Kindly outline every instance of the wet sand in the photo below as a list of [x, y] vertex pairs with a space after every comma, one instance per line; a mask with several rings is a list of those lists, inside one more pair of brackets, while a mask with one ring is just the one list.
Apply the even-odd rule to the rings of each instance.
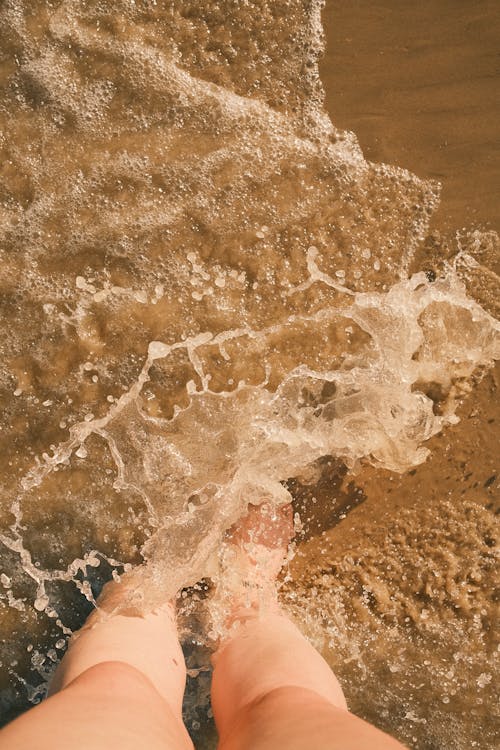
[[[495, 588], [495, 549], [498, 536], [500, 411], [498, 395], [499, 369], [486, 375], [459, 408], [461, 422], [430, 441], [431, 458], [404, 476], [364, 467], [356, 477], [337, 477], [338, 514], [326, 510], [326, 499], [306, 500], [314, 535], [303, 544], [293, 564], [288, 597], [292, 607], [340, 677], [352, 710], [419, 750], [495, 749], [498, 727], [494, 684], [498, 681]], [[340, 126], [355, 131], [367, 157], [405, 166], [422, 176], [442, 180], [442, 205], [432, 224], [436, 232], [472, 224], [499, 228], [498, 175], [499, 171], [498, 128], [500, 103], [495, 55], [498, 45], [498, 4], [490, 2], [466, 3], [426, 1], [417, 5], [395, 2], [366, 2], [328, 2], [324, 13], [328, 45], [322, 68], [329, 113]], [[318, 526], [329, 522], [332, 528], [318, 537]], [[481, 288], [469, 288], [469, 293], [481, 296]], [[493, 260], [489, 269], [499, 272]]]
[[[210, 327], [222, 331], [246, 322], [246, 303], [259, 330], [271, 314], [290, 315], [289, 297], [274, 297], [276, 283], [303, 281], [303, 243], [325, 243], [335, 273], [335, 241], [355, 242], [357, 229], [371, 229], [370, 243], [383, 249], [392, 230], [400, 256], [402, 231], [431, 206], [418, 183], [385, 197], [383, 175], [373, 172], [374, 189], [365, 202], [362, 185], [354, 181], [346, 219], [341, 204], [331, 213], [332, 198], [321, 161], [311, 163], [304, 177], [303, 155], [283, 151], [289, 165], [280, 184], [256, 180], [235, 193], [232, 172], [241, 160], [254, 170], [255, 155], [274, 128], [239, 122], [241, 105], [228, 111], [224, 138], [219, 132], [226, 88], [215, 99], [206, 79], [245, 96], [260, 95], [280, 110], [291, 87], [299, 104], [309, 87], [298, 57], [294, 68], [285, 50], [292, 18], [280, 19], [273, 41], [273, 65], [260, 80], [246, 60], [226, 65], [234, 51], [225, 44], [225, 23], [219, 23], [221, 57], [213, 56], [201, 6], [168, 30], [171, 18], [144, 31], [133, 10], [95, 30], [60, 13], [49, 19], [35, 7], [27, 22], [28, 54], [22, 46], [14, 13], [7, 25], [12, 49], [28, 55], [16, 89], [9, 86], [13, 54], [1, 74], [17, 118], [5, 110], [16, 147], [41, 142], [42, 187], [35, 162], [7, 172], [6, 212], [22, 212], [34, 201], [52, 196], [54, 212], [37, 203], [46, 245], [40, 259], [38, 298], [27, 282], [23, 314], [19, 316], [19, 244], [29, 257], [41, 227], [26, 223], [24, 239], [13, 232], [12, 259], [4, 302], [9, 327], [18, 335], [23, 357], [12, 361], [4, 396], [16, 412], [8, 450], [21, 446], [11, 466], [7, 449], [2, 460], [18, 478], [32, 463], [32, 456], [63, 440], [69, 423], [88, 424], [104, 416], [139, 377], [148, 345], [172, 325], [172, 342]], [[367, 467], [350, 476], [341, 464], [323, 464], [324, 479], [315, 487], [289, 482], [307, 528], [283, 599], [338, 673], [354, 710], [417, 748], [493, 748], [492, 590], [495, 535], [493, 503], [497, 494], [498, 399], [495, 375], [478, 375], [476, 390], [463, 401], [460, 423], [431, 441], [432, 458], [404, 476]], [[412, 268], [436, 275], [448, 256], [444, 234], [464, 225], [499, 226], [494, 177], [499, 157], [492, 144], [498, 118], [494, 103], [495, 6], [492, 2], [422, 4], [329, 2], [325, 10], [328, 50], [321, 69], [333, 124], [355, 131], [367, 156], [443, 181], [443, 205]], [[57, 616], [75, 630], [93, 605], [84, 596], [98, 590], [118, 558], [118, 569], [139, 561], [144, 538], [150, 536], [151, 515], [135, 488], [115, 479], [116, 462], [98, 435], [91, 435], [38, 489], [30, 484], [22, 503], [24, 540], [41, 574], [63, 568], [60, 577], [42, 590], [20, 568], [16, 548], [4, 551], [5, 569], [16, 573], [5, 585], [1, 627], [7, 646], [2, 679], [10, 686], [3, 714], [26, 708], [23, 678], [29, 661], [38, 674], [29, 699], [42, 695], [44, 681], [66, 645]], [[160, 514], [178, 489], [179, 513], [186, 498], [174, 479], [165, 487], [165, 444], [124, 409], [116, 439], [131, 438], [127, 468], [146, 491]], [[170, 32], [177, 35], [196, 85], [178, 120], [154, 131], [166, 109], [172, 115], [183, 80], [162, 56], [144, 88], [144, 66], [150, 43], [160, 47]], [[156, 364], [144, 396], [147, 417], [170, 417], [192, 366], [181, 350], [176, 370]], [[477, 265], [466, 273], [469, 292], [491, 312], [498, 308], [498, 251], [487, 243], [476, 248]], [[215, 418], [209, 410], [177, 431], [188, 438], [182, 450], [206, 481], [198, 458], [210, 444]], [[171, 198], [173, 231], [179, 242], [174, 279], [163, 268], [165, 196]], [[271, 207], [291, 229], [281, 235], [283, 258], [292, 255], [298, 267], [290, 272], [267, 234]], [[284, 368], [305, 357], [309, 338], [303, 329], [282, 346]], [[207, 361], [216, 391], [241, 377], [208, 351]], [[306, 185], [311, 209], [302, 238], [293, 211], [297, 183]], [[367, 265], [359, 288], [383, 288], [387, 278], [377, 258]], [[179, 169], [164, 173], [165, 131], [175, 127]], [[246, 377], [260, 384], [262, 356], [246, 349]], [[111, 135], [138, 156], [132, 163], [106, 151]], [[203, 171], [204, 156], [219, 148], [226, 137], [231, 147], [222, 161]], [[215, 211], [202, 200], [191, 217], [193, 199], [208, 182], [213, 183]], [[265, 45], [266, 21], [255, 15], [242, 23]], [[32, 39], [47, 33], [48, 49], [30, 64]], [[75, 575], [69, 568], [96, 548], [101, 554]], [[239, 214], [264, 230], [241, 236]], [[60, 164], [76, 197], [70, 215]], [[197, 747], [212, 747], [207, 727], [198, 727]], [[207, 45], [206, 54], [193, 50], [193, 27]], [[5, 529], [12, 523], [10, 497], [1, 507]], [[317, 304], [336, 303], [337, 293], [327, 287]], [[209, 289], [205, 282], [219, 262], [224, 272]], [[309, 353], [314, 364], [329, 354], [324, 344]], [[248, 150], [240, 153], [242, 127], [250, 127]], [[438, 414], [443, 395], [427, 383]], [[156, 542], [168, 552], [173, 538], [167, 532]], [[94, 72], [110, 77], [103, 89], [93, 83]], [[258, 71], [266, 59], [257, 43], [254, 52]], [[340, 331], [331, 330], [340, 352], [346, 347]], [[65, 43], [75, 34], [85, 56]], [[95, 125], [102, 129], [104, 154], [98, 150]], [[97, 193], [86, 179], [98, 167]], [[246, 245], [235, 255], [233, 230]], [[141, 166], [144, 155], [153, 162], [150, 177]], [[185, 245], [200, 252], [186, 264]], [[74, 301], [79, 315], [68, 317], [67, 301]], [[200, 512], [201, 532], [214, 520]], [[64, 64], [53, 79], [53, 63], [59, 56]], [[338, 272], [343, 279], [356, 269], [343, 265]], [[39, 360], [33, 362], [33, 345], [40, 345]], [[334, 234], [322, 236], [327, 218]], [[395, 270], [387, 242], [388, 270]], [[288, 457], [282, 472], [295, 471]], [[214, 454], [214, 476], [221, 474]], [[68, 238], [76, 243], [68, 257]], [[144, 255], [135, 251], [139, 236]], [[236, 346], [234, 366], [242, 360]]]
[[[292, 565], [292, 578], [287, 595], [293, 611], [334, 669], [344, 688], [350, 709], [397, 737], [409, 746], [426, 750], [475, 747], [494, 750], [497, 728], [495, 683], [498, 679], [496, 583], [498, 524], [498, 446], [500, 439], [500, 417], [498, 405], [499, 370], [485, 378], [460, 410], [461, 422], [431, 441], [432, 456], [421, 466], [403, 476], [367, 469], [339, 487], [340, 511], [347, 515], [332, 529], [305, 542]], [[362, 494], [364, 501], [348, 512], [349, 494], [352, 502]]]
[[336, 126], [355, 131], [367, 158], [406, 167], [419, 176], [442, 181], [442, 203], [433, 221], [456, 229], [472, 223], [500, 230], [500, 147], [499, 143], [500, 83], [498, 59], [500, 8], [496, 0], [479, 0], [473, 3], [453, 0], [423, 0], [417, 4], [393, 0], [327, 0], [323, 15], [325, 24], [327, 48], [320, 70], [326, 90], [326, 106]]

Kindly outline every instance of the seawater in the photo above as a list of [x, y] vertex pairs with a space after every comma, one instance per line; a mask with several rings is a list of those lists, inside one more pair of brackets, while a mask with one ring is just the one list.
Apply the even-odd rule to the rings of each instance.
[[427, 459], [426, 440], [457, 421], [456, 404], [472, 376], [499, 358], [499, 322], [467, 294], [467, 283], [482, 272], [482, 256], [499, 245], [496, 235], [475, 230], [460, 236], [439, 273], [414, 266], [439, 200], [439, 185], [400, 168], [366, 161], [353, 133], [338, 130], [325, 113], [317, 63], [323, 46], [319, 2], [301, 0], [230, 2], [134, 1], [98, 2], [8, 2], [0, 6], [0, 218], [2, 346], [2, 482], [0, 510], [2, 693], [5, 719], [43, 695], [47, 678], [107, 579], [127, 574], [135, 602], [146, 608], [191, 586], [191, 635], [196, 633], [196, 590], [217, 586], [221, 538], [252, 501], [287, 502], [294, 481], [319, 483], [326, 458], [354, 473], [361, 464], [403, 472]]

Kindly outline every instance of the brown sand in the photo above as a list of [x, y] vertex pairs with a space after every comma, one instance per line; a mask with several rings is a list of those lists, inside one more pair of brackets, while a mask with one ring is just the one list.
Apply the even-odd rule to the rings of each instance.
[[[403, 478], [367, 469], [349, 478], [341, 466], [325, 466], [325, 480], [314, 490], [294, 484], [298, 505], [306, 503], [307, 535], [295, 563], [287, 596], [290, 606], [339, 674], [353, 709], [418, 748], [495, 748], [493, 719], [492, 609], [494, 518], [489, 504], [497, 489], [495, 380], [489, 374], [462, 407], [462, 423], [432, 441], [433, 459]], [[323, 65], [329, 109], [336, 124], [355, 130], [368, 157], [408, 167], [424, 177], [438, 177], [444, 183], [443, 206], [434, 227], [447, 231], [467, 223], [498, 222], [494, 177], [499, 158], [492, 145], [498, 117], [495, 93], [495, 4], [491, 2], [376, 2], [330, 2], [325, 10], [329, 50]], [[58, 161], [71, 171], [81, 159], [91, 172], [100, 155], [94, 151], [94, 130], [85, 130], [86, 117], [92, 118], [91, 87], [74, 97], [74, 52], [85, 83], [87, 57], [68, 47], [62, 56], [67, 72], [53, 80], [50, 53], [22, 71], [26, 127], [6, 110], [5, 119], [19, 129], [18, 153], [25, 156], [32, 141], [45, 148], [40, 127], [55, 151], [41, 155], [49, 167], [47, 191], [60, 191], [43, 227], [48, 243], [40, 271], [42, 283], [57, 276], [64, 293], [81, 297], [94, 292], [74, 287], [78, 275], [93, 279], [109, 255], [112, 283], [127, 293], [119, 307], [127, 318], [82, 316], [77, 333], [62, 337], [40, 334], [41, 361], [13, 361], [18, 397], [13, 440], [7, 441], [2, 461], [8, 465], [8, 449], [22, 448], [12, 465], [16, 476], [32, 463], [31, 450], [41, 453], [64, 438], [68, 418], [81, 421], [86, 410], [98, 416], [109, 409], [107, 392], [117, 398], [137, 377], [145, 357], [145, 342], [162, 335], [168, 314], [177, 325], [187, 305], [155, 300], [145, 314], [143, 276], [154, 285], [154, 275], [136, 269], [135, 244], [122, 248], [121, 237], [150, 204], [159, 242], [142, 243], [153, 266], [161, 255], [164, 206], [158, 195], [162, 180], [122, 185], [119, 160], [109, 157], [110, 179], [102, 186], [104, 206], [109, 192], [117, 213], [100, 212], [92, 201], [75, 200], [75, 226], [84, 226], [84, 240], [69, 261], [64, 240], [74, 232]], [[135, 562], [147, 522], [140, 500], [134, 493], [119, 495], [114, 485], [112, 462], [95, 435], [87, 440], [88, 462], [51, 476], [42, 489], [26, 496], [23, 508], [27, 543], [37, 563], [53, 570], [97, 547], [113, 557]], [[58, 656], [53, 648], [45, 658], [46, 645], [61, 636], [52, 617], [32, 609], [36, 588], [20, 569], [13, 578], [14, 592], [31, 603], [4, 601], [2, 627], [7, 645], [3, 678], [19, 693], [26, 660], [39, 669], [39, 680]], [[161, 86], [143, 94], [141, 59], [133, 56], [131, 70], [123, 81], [120, 55], [105, 75], [116, 76], [118, 96], [109, 114], [115, 129], [124, 107], [123, 133], [130, 126], [127, 107], [137, 106], [140, 123], [145, 110], [155, 120], [169, 92]], [[21, 324], [18, 312], [19, 266], [13, 262], [4, 299], [7, 319], [29, 353], [45, 319], [30, 297]], [[480, 265], [469, 281], [469, 290], [490, 310], [497, 304], [494, 248], [478, 247]], [[47, 588], [65, 622], [76, 629], [92, 605], [76, 591], [58, 593], [60, 580]], [[4, 175], [12, 190], [6, 208], [22, 211], [33, 198], [29, 180], [19, 168]], [[36, 12], [41, 3], [27, 11], [28, 36], [43, 37], [48, 23], [64, 42], [65, 18]], [[171, 383], [161, 369], [146, 396], [152, 414], [168, 412]], [[284, 43], [292, 41], [288, 19], [280, 24], [275, 68], [288, 79], [301, 76], [290, 64]], [[441, 241], [431, 237], [415, 266], [430, 271], [442, 264]], [[136, 150], [162, 163], [160, 137], [156, 154], [150, 126], [144, 125]], [[210, 139], [193, 142], [188, 130], [178, 135], [189, 154], [213, 148]], [[135, 40], [135, 25], [108, 22], [103, 32]], [[87, 370], [104, 357], [106, 336], [116, 357], [115, 367]], [[7, 13], [12, 50], [23, 49], [15, 15]], [[210, 59], [206, 75], [224, 83], [228, 68]], [[12, 53], [1, 78], [14, 102], [16, 89], [7, 87], [15, 57]], [[70, 389], [72, 410], [58, 397], [59, 380]], [[5, 551], [6, 570], [18, 570], [17, 552]], [[311, 184], [325, 203], [330, 200], [312, 171]], [[273, 67], [265, 94], [274, 100], [276, 85]], [[188, 48], [187, 61], [196, 67], [198, 49]], [[192, 46], [191, 19], [185, 19], [187, 44]], [[21, 393], [37, 388], [37, 405]], [[80, 41], [93, 49], [93, 34], [83, 34]], [[266, 318], [266, 295], [255, 316]], [[5, 505], [5, 528], [11, 523], [10, 502]], [[294, 195], [282, 192], [284, 211]], [[191, 324], [206, 326], [204, 311]], [[106, 89], [96, 104], [106, 110]], [[220, 219], [232, 223], [236, 214], [230, 211]], [[205, 732], [198, 746], [210, 746]], [[46, 107], [45, 88], [53, 95]], [[196, 222], [185, 231], [198, 233]], [[136, 325], [123, 324], [131, 315]], [[433, 393], [438, 410], [440, 392]], [[53, 303], [47, 314], [54, 320]]]
[[499, 121], [500, 85], [498, 59], [500, 8], [496, 0], [477, 0], [473, 3], [460, 0], [422, 0], [416, 4], [394, 0], [327, 0], [324, 12], [327, 48], [321, 68], [321, 76], [327, 91], [327, 108], [336, 126], [355, 131], [367, 158], [406, 167], [419, 176], [440, 180], [443, 186], [441, 207], [435, 221], [456, 229], [471, 223], [500, 228], [500, 208], [498, 176], [500, 172]]
[[[294, 609], [337, 672], [352, 710], [420, 750], [498, 747], [495, 713], [495, 541], [498, 535], [495, 514], [498, 508], [498, 449], [500, 433], [499, 370], [487, 375], [459, 409], [460, 423], [430, 441], [431, 457], [421, 466], [403, 476], [365, 468], [355, 478], [336, 473], [337, 513], [325, 510], [319, 490], [314, 502], [303, 487], [313, 537], [302, 546], [293, 565], [288, 595]], [[338, 125], [355, 131], [368, 157], [406, 166], [421, 176], [443, 181], [442, 206], [434, 223], [436, 231], [485, 221], [497, 229], [500, 220], [498, 197], [499, 150], [494, 141], [500, 112], [495, 57], [498, 41], [498, 5], [488, 0], [472, 3], [426, 0], [420, 3], [331, 0], [325, 10], [328, 49], [322, 67], [329, 111]], [[318, 526], [333, 525], [318, 541]]]

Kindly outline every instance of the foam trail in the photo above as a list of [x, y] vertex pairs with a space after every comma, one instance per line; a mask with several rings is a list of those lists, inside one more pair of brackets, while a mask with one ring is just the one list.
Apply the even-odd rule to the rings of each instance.
[[[286, 480], [308, 472], [330, 455], [353, 471], [363, 462], [401, 472], [426, 459], [425, 441], [455, 420], [456, 401], [472, 374], [499, 356], [499, 323], [466, 293], [477, 238], [457, 247], [457, 259], [434, 281], [409, 271], [438, 201], [439, 186], [400, 169], [366, 161], [353, 134], [339, 131], [324, 113], [317, 63], [321, 50], [320, 3], [289, 0], [283, 13], [275, 2], [217, 3], [218, 14], [200, 4], [168, 3], [168, 9], [153, 4], [60, 2], [56, 10], [41, 0], [29, 5], [13, 0], [0, 9], [0, 35], [13, 60], [1, 120], [4, 173], [0, 196], [2, 348], [2, 469], [1, 510], [3, 636], [17, 629], [27, 634], [22, 644], [5, 646], [5, 663], [18, 662], [16, 674], [29, 673], [34, 640], [57, 642], [79, 625], [105, 579], [128, 572], [147, 607], [216, 571], [221, 537], [251, 501], [287, 502]], [[55, 661], [43, 656], [32, 663], [38, 687]]]

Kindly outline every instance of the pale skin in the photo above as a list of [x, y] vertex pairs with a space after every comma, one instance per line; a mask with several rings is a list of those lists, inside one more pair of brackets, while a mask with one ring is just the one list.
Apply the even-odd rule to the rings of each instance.
[[[219, 736], [219, 750], [403, 750], [402, 744], [348, 712], [341, 686], [327, 664], [274, 602], [261, 607], [261, 594], [268, 584], [271, 588], [282, 561], [290, 535], [290, 513], [288, 509], [262, 517], [262, 510], [252, 506], [245, 521], [232, 534], [230, 540], [251, 577], [256, 566], [255, 545], [265, 556], [266, 581], [258, 580], [259, 597], [246, 593], [245, 599], [234, 601], [227, 615], [228, 632], [213, 657], [212, 705]], [[103, 615], [97, 610], [73, 640], [54, 677], [48, 698], [0, 731], [1, 750], [90, 750], [192, 750], [193, 745], [182, 722], [181, 710], [187, 672], [177, 634], [173, 605], [169, 603], [147, 615], [128, 612]], [[121, 595], [118, 584], [113, 584], [102, 594], [102, 604], [115, 603]], [[114, 612], [114, 605], [102, 609]]]

